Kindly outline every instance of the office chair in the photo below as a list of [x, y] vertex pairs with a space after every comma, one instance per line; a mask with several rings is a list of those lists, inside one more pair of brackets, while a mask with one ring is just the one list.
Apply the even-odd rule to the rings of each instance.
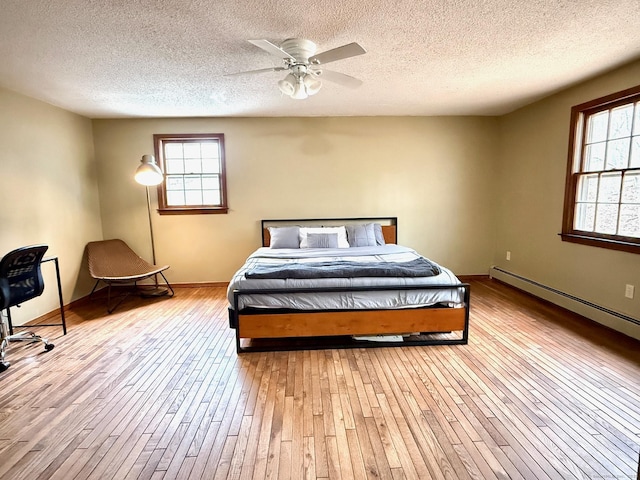
[[[16, 249], [6, 254], [0, 261], [0, 372], [6, 370], [11, 364], [5, 360], [5, 351], [9, 342], [18, 341], [42, 342], [46, 351], [52, 350], [55, 346], [44, 338], [31, 332], [25, 331], [10, 335], [13, 329], [11, 321], [10, 307], [16, 306], [41, 295], [44, 289], [44, 283], [41, 271], [41, 263], [48, 246], [44, 245], [34, 245]], [[6, 311], [6, 321], [2, 313]]]

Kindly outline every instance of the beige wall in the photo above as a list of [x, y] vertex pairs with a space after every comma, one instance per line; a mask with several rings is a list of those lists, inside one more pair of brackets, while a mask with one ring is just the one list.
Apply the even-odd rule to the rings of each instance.
[[[560, 93], [500, 118], [500, 161], [496, 186], [498, 229], [493, 262], [500, 267], [551, 287], [635, 318], [640, 318], [640, 255], [563, 242], [557, 234], [561, 231], [568, 148], [570, 110], [572, 106], [637, 85], [640, 80], [640, 61]], [[636, 288], [636, 299], [624, 298], [625, 284], [633, 284]], [[630, 333], [631, 324], [614, 325]], [[505, 259], [507, 249], [512, 252], [511, 262]]]
[[159, 216], [154, 210], [153, 218], [158, 262], [172, 265], [167, 275], [174, 282], [228, 281], [250, 252], [260, 245], [259, 220], [265, 218], [343, 217], [391, 215], [399, 217], [399, 243], [410, 246], [461, 274], [486, 273], [493, 253], [495, 223], [493, 201], [497, 123], [495, 118], [344, 117], [340, 118], [241, 118], [94, 120], [94, 137], [101, 196], [101, 213], [105, 238], [121, 237], [144, 257], [150, 259], [150, 246], [144, 189], [133, 181], [133, 174], [143, 153], [153, 153], [152, 134], [158, 133], [208, 132], [225, 134], [228, 189], [230, 212], [226, 215]]
[[[259, 219], [264, 218], [337, 217], [394, 215], [399, 217], [399, 242], [409, 246], [462, 274], [485, 274], [491, 264], [632, 317], [640, 318], [640, 293], [632, 300], [624, 298], [624, 284], [631, 283], [640, 291], [640, 256], [560, 241], [570, 106], [638, 84], [640, 61], [502, 117], [232, 118], [90, 120], [5, 90], [0, 90], [0, 139], [5, 148], [0, 155], [0, 172], [5, 180], [2, 192], [0, 250], [5, 251], [30, 243], [49, 243], [51, 253], [60, 255], [66, 302], [87, 294], [92, 285], [81, 258], [87, 241], [104, 238], [122, 238], [144, 257], [151, 258], [144, 188], [132, 180], [141, 155], [153, 152], [153, 133], [223, 132], [226, 139], [230, 213], [226, 215], [160, 216], [153, 212], [158, 262], [172, 265], [167, 275], [174, 283], [227, 281], [249, 253], [260, 245]], [[49, 287], [42, 300], [19, 311], [28, 320], [56, 308], [55, 290]], [[512, 251], [512, 261], [505, 261], [505, 251]], [[17, 202], [9, 199], [28, 193]], [[628, 333], [624, 325], [612, 325]]]
[[[102, 234], [99, 213], [98, 195], [90, 120], [0, 88], [0, 176], [2, 180], [0, 208], [0, 249], [1, 255], [21, 246], [43, 243], [49, 245], [48, 255], [57, 255], [59, 258], [65, 303], [88, 294], [92, 285], [82, 266], [84, 245], [91, 239], [100, 238]], [[51, 263], [42, 266], [46, 289], [42, 297], [26, 303], [19, 309], [12, 309], [12, 317], [17, 325], [58, 308], [58, 301], [54, 267]]]

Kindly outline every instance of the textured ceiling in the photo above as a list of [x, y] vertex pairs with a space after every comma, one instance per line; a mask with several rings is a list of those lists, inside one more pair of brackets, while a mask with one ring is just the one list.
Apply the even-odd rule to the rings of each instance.
[[[219, 116], [472, 115], [504, 114], [574, 83], [640, 57], [640, 0], [357, 0], [2, 0], [0, 12], [0, 86], [93, 118], [126, 117]], [[320, 93], [305, 100], [294, 100], [281, 94], [276, 84], [287, 72], [270, 72], [247, 76], [226, 77], [229, 73], [282, 65], [281, 61], [246, 41], [250, 39], [266, 39], [276, 44], [294, 36], [314, 40], [320, 52], [356, 41], [367, 50], [367, 54], [331, 63], [327, 68], [359, 78], [365, 83], [356, 91], [325, 81]]]

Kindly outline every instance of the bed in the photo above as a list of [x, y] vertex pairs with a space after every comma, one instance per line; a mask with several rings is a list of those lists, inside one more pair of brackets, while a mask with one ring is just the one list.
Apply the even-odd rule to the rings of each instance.
[[237, 352], [301, 349], [464, 344], [468, 343], [470, 286], [462, 282], [448, 269], [397, 243], [397, 217], [366, 217], [353, 218], [261, 220], [262, 246], [250, 255], [244, 264], [233, 276], [227, 291], [229, 303], [229, 325], [235, 332]]

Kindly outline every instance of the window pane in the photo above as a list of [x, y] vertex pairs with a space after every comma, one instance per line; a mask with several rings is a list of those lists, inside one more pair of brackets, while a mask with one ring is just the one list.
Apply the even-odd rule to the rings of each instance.
[[606, 165], [606, 169], [621, 169], [628, 168], [628, 163], [630, 140], [629, 138], [623, 138], [623, 139], [608, 141]]
[[[629, 164], [629, 168], [636, 168], [640, 167], [640, 135], [632, 138], [631, 156]], [[640, 118], [638, 121], [640, 122]]]
[[202, 157], [219, 158], [219, 147], [218, 142], [205, 142], [201, 144], [201, 153]]
[[204, 204], [211, 205], [220, 205], [221, 199], [220, 190], [203, 190], [203, 200]]
[[195, 143], [191, 142], [189, 143], [185, 143], [184, 146], [184, 157], [187, 158], [200, 158], [201, 155], [200, 150], [200, 143]]
[[622, 194], [621, 203], [640, 203], [640, 173], [636, 172], [628, 173], [624, 176], [622, 190]]
[[574, 229], [592, 232], [594, 230], [595, 212], [596, 211], [595, 204], [591, 203], [577, 203], [576, 206], [575, 222]]
[[168, 159], [183, 158], [183, 143], [165, 143], [165, 158]]
[[166, 166], [167, 174], [179, 174], [184, 173], [184, 166], [183, 161], [180, 157], [180, 159], [166, 159]]
[[604, 170], [604, 163], [606, 148], [606, 141], [601, 143], [596, 143], [592, 145], [588, 145], [585, 150], [585, 162], [584, 171], [588, 172], [595, 171], [600, 171]]
[[191, 191], [193, 190], [187, 190], [185, 193], [186, 200], [186, 204], [189, 205], [203, 205], [202, 198], [202, 192], [199, 190]]
[[634, 125], [633, 134], [636, 135], [640, 135], [640, 102], [635, 103], [635, 112]]
[[201, 173], [202, 171], [201, 166], [201, 162], [199, 158], [189, 158], [185, 159], [185, 173]]
[[620, 213], [620, 222], [619, 235], [635, 237], [640, 237], [640, 205], [622, 205]]
[[185, 205], [184, 192], [182, 191], [167, 191], [167, 204], [170, 206], [181, 206]]
[[585, 175], [580, 177], [578, 184], [578, 201], [583, 202], [596, 202], [597, 198], [598, 188], [598, 184], [599, 176], [596, 174], [589, 175]]
[[220, 163], [218, 158], [202, 158], [202, 173], [220, 173]]
[[598, 202], [615, 203], [619, 202], [621, 187], [621, 183], [622, 173], [610, 173], [608, 174], [602, 174], [600, 180]]
[[616, 234], [617, 226], [618, 204], [599, 204], [596, 213], [596, 220], [595, 231], [599, 233], [610, 234]]
[[185, 190], [199, 190], [202, 188], [202, 184], [200, 176], [185, 176]]
[[207, 175], [202, 177], [202, 188], [205, 189], [219, 189], [219, 177], [216, 175]]
[[595, 142], [604, 141], [607, 139], [607, 132], [609, 113], [608, 111], [604, 111], [590, 116], [587, 123], [587, 143], [591, 143]]
[[614, 109], [611, 111], [609, 132], [609, 138], [612, 139], [625, 137], [629, 137], [631, 135], [631, 131], [633, 114], [633, 104], [629, 104]]
[[184, 188], [183, 176], [167, 176], [166, 185], [167, 190], [183, 190]]

